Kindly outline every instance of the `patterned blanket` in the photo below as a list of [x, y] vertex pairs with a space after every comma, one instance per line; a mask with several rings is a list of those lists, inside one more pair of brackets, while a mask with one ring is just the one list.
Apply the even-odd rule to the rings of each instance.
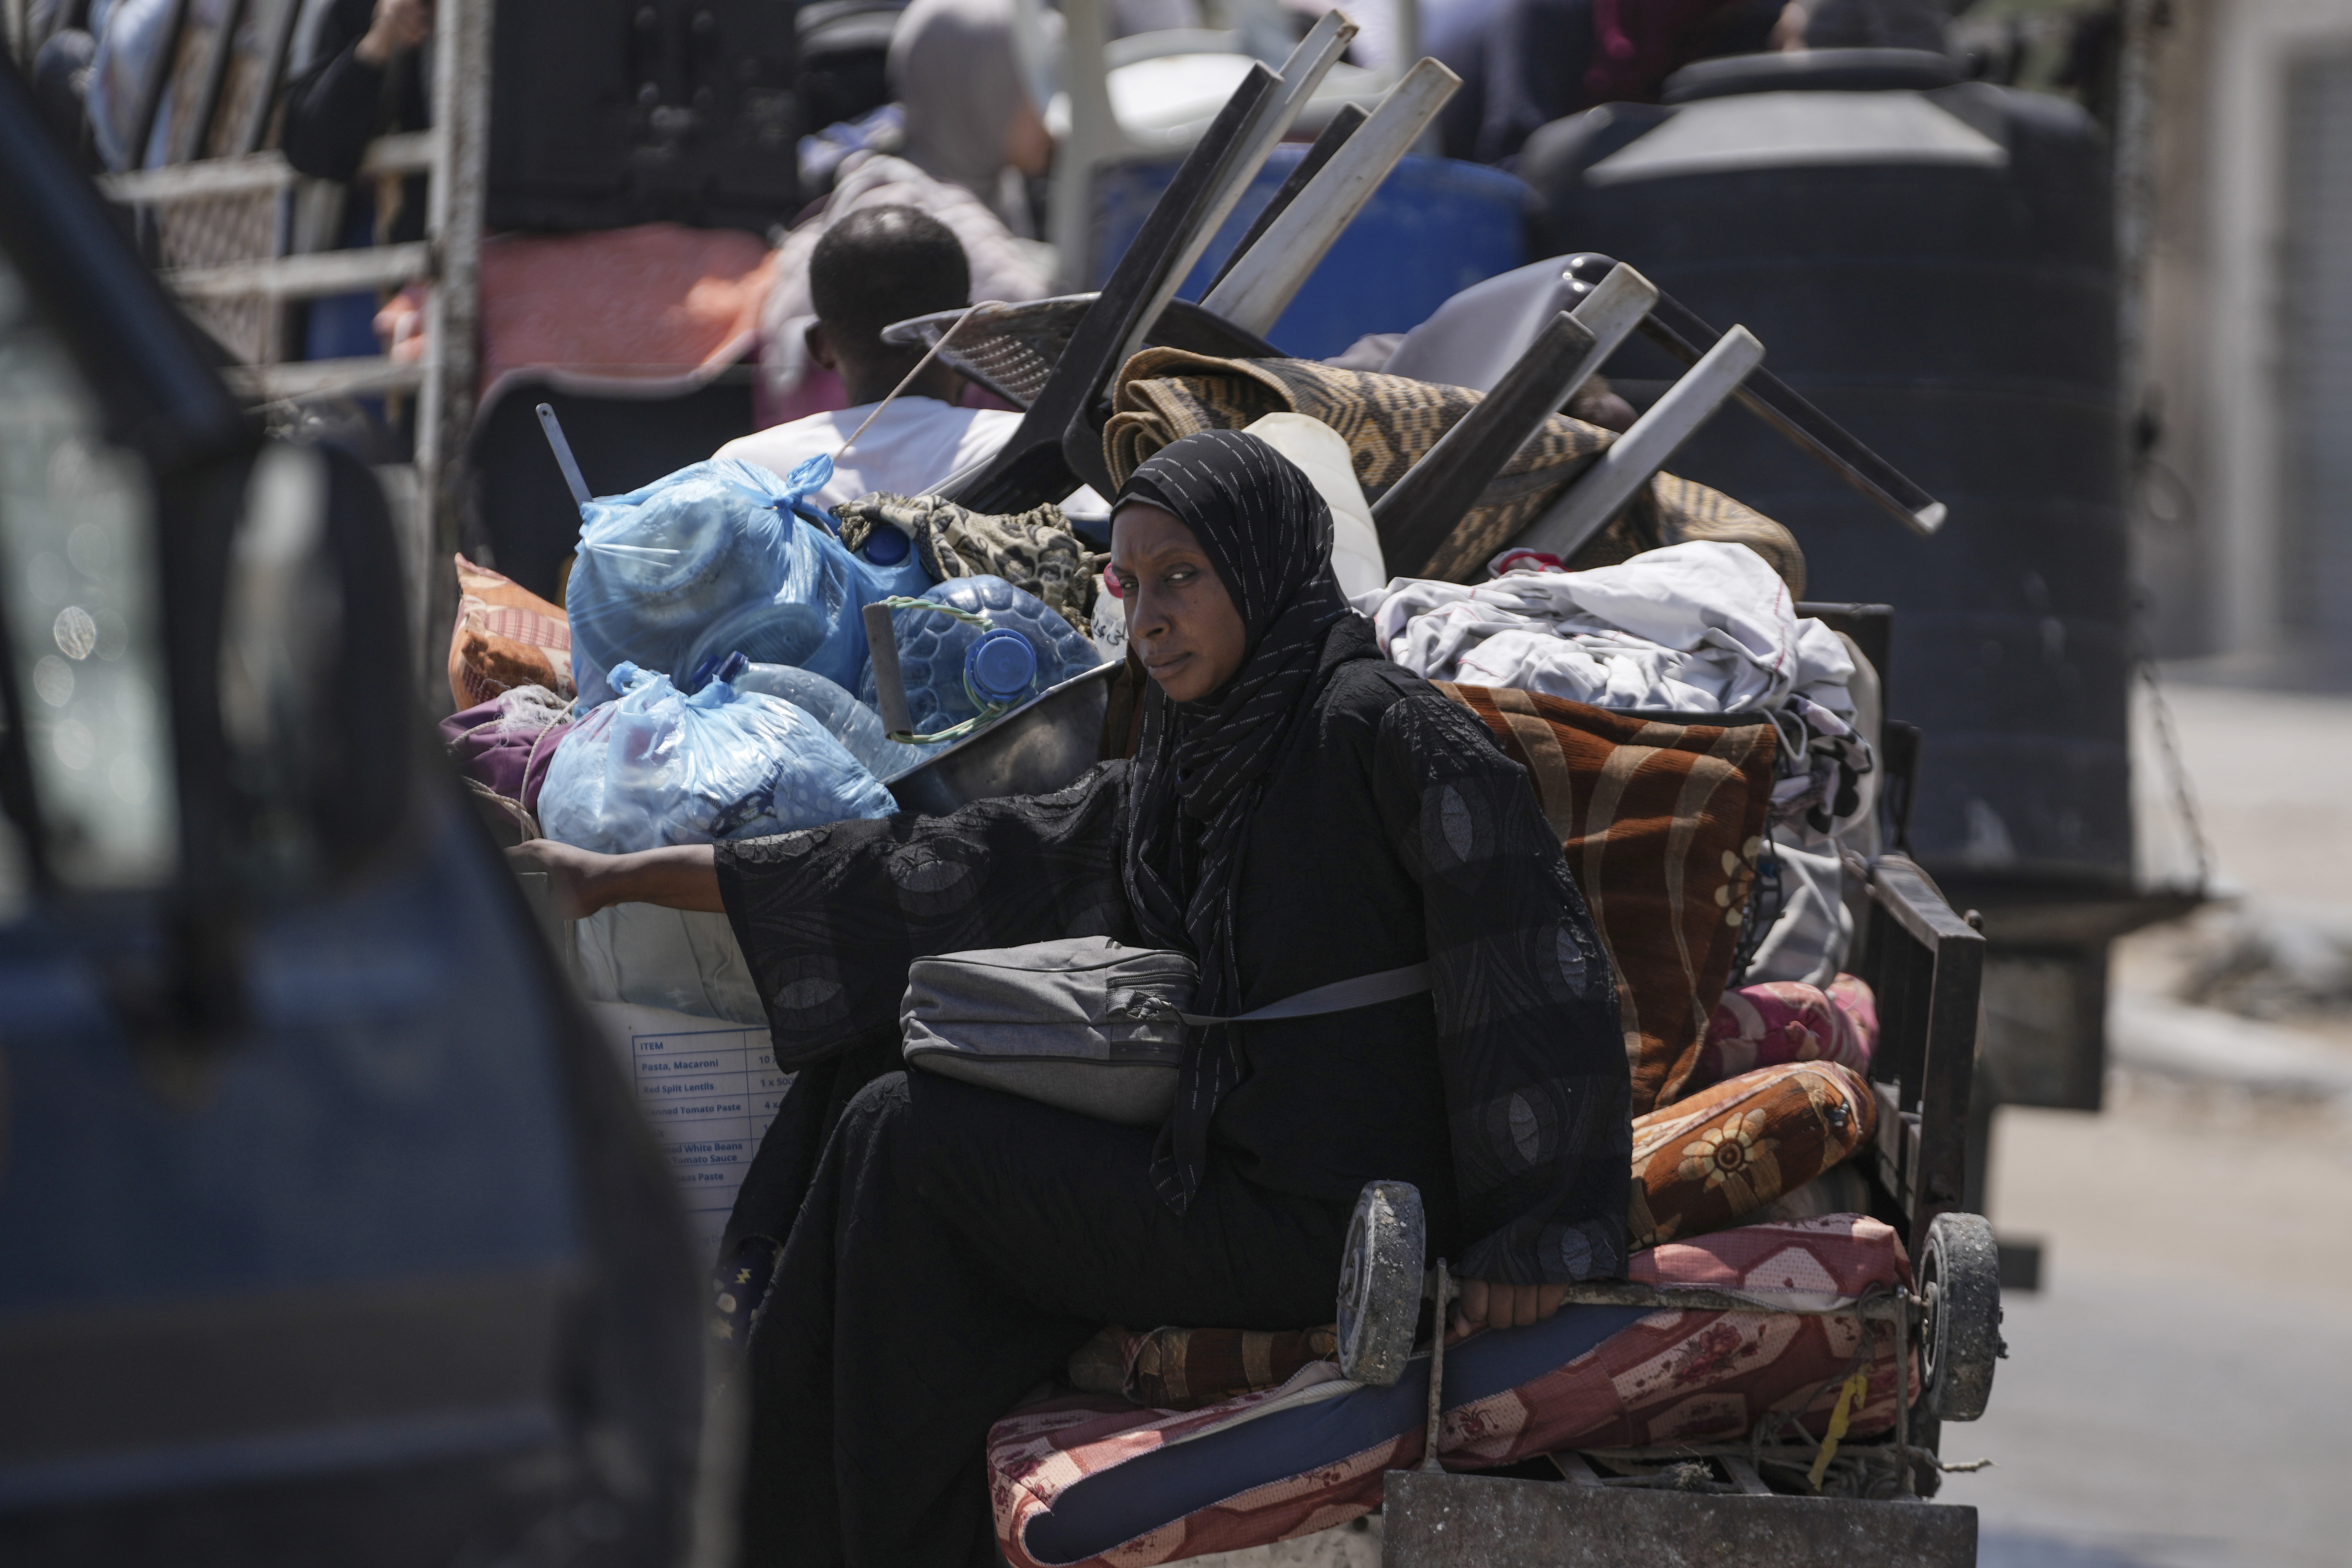
[[1746, 912], [1769, 794], [1776, 734], [1769, 723], [1727, 725], [1670, 723], [1517, 690], [1438, 683], [1436, 689], [1470, 708], [1527, 771], [1548, 820], [1558, 834], [1615, 967], [1636, 1118], [1682, 1097], [1696, 1072], [1706, 1028], [1727, 980]]
[[1877, 1097], [1859, 1073], [1835, 1063], [1807, 1060], [1760, 1068], [1710, 1087], [1634, 1121], [1629, 1232], [1636, 1250], [1723, 1229], [1846, 1159], [1871, 1139], [1876, 1128]]
[[1087, 635], [1105, 557], [1088, 552], [1057, 506], [1049, 503], [1019, 514], [982, 515], [932, 495], [911, 498], [880, 491], [835, 508], [843, 544], [855, 552], [877, 526], [896, 525], [908, 533], [924, 570], [937, 582], [975, 575], [995, 575], [1033, 595], [1065, 617], [1080, 635]]
[[[1187, 435], [1212, 428], [1242, 428], [1270, 412], [1301, 412], [1335, 428], [1349, 443], [1365, 499], [1375, 503], [1482, 395], [1471, 390], [1301, 360], [1225, 360], [1172, 348], [1154, 348], [1131, 356], [1118, 375], [1104, 438], [1105, 461], [1118, 484], [1160, 447]], [[1556, 414], [1515, 454], [1430, 562], [1423, 575], [1454, 581], [1482, 580], [1486, 563], [1529, 526], [1612, 440], [1614, 432]], [[1787, 529], [1718, 491], [1662, 473], [1630, 508], [1577, 554], [1579, 568], [1611, 564], [1644, 551], [1701, 538], [1746, 543], [1764, 556], [1802, 598], [1803, 554]]]

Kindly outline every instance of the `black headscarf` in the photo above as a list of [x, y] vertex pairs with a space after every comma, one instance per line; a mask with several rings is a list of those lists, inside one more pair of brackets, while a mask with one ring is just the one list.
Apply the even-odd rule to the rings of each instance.
[[[1202, 977], [1194, 1012], [1234, 1013], [1241, 993], [1233, 948], [1233, 894], [1245, 834], [1267, 773], [1311, 699], [1326, 637], [1349, 609], [1329, 568], [1334, 527], [1328, 506], [1303, 473], [1265, 442], [1245, 433], [1211, 430], [1171, 442], [1133, 472], [1118, 498], [1162, 507], [1191, 529], [1234, 600], [1248, 636], [1245, 661], [1225, 686], [1197, 702], [1175, 703], [1155, 686], [1147, 693], [1141, 738], [1130, 776], [1125, 879], [1130, 905], [1147, 939], [1194, 953]], [[1197, 1188], [1205, 1157], [1208, 1125], [1218, 1100], [1240, 1080], [1243, 1063], [1234, 1029], [1218, 1025], [1196, 1036], [1181, 1068], [1174, 1112], [1155, 1150], [1152, 1176], [1165, 1202], [1181, 1214]]]

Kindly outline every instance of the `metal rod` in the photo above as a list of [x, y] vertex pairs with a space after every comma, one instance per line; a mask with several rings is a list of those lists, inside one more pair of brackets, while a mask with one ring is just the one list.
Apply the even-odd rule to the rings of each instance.
[[[292, 185], [299, 178], [278, 151], [267, 151], [202, 159], [194, 163], [98, 175], [95, 182], [110, 200], [128, 205], [163, 205], [216, 196], [272, 194]], [[366, 150], [357, 174], [361, 176], [425, 172], [431, 166], [430, 132], [389, 134], [376, 139]]]
[[[1947, 519], [1947, 509], [1769, 371], [1759, 370], [1737, 393], [1741, 405], [1922, 537], [1934, 533]], [[1644, 334], [1687, 364], [1696, 363], [1720, 338], [1712, 327], [1669, 295], [1662, 294], [1641, 327]], [[1579, 283], [1597, 284], [1614, 263], [1606, 256], [1586, 253], [1570, 257], [1565, 268]]]
[[[1911, 1394], [1907, 1362], [1908, 1310], [1894, 1313], [1895, 1327], [1896, 1418], [1895, 1444], [1902, 1489], [1906, 1496], [1915, 1495], [1916, 1489], [1909, 1458], [1908, 1436], [1908, 1416]], [[1897, 1306], [1906, 1306], [1906, 1302], [1898, 1297]]]
[[1437, 60], [1423, 58], [1386, 97], [1361, 130], [1355, 134], [1202, 302], [1210, 310], [1245, 331], [1266, 333], [1338, 238], [1461, 85], [1461, 79]]
[[898, 399], [940, 353], [948, 342], [976, 311], [983, 308], [1002, 308], [1003, 301], [991, 300], [975, 302], [968, 307], [930, 346], [886, 398], [880, 401], [834, 455], [835, 460], [851, 449], [875, 420]]
[[1517, 547], [1547, 552], [1567, 561], [1618, 513], [1729, 396], [1763, 357], [1763, 345], [1743, 327], [1735, 326], [1640, 419], [1611, 446], [1515, 543]]
[[1337, 8], [1326, 12], [1296, 47], [1280, 71], [1280, 85], [1259, 108], [1197, 222], [1142, 312], [1119, 357], [1121, 363], [1143, 347], [1145, 337], [1306, 105], [1358, 32], [1356, 25]]
[[904, 735], [912, 732], [912, 723], [899, 660], [892, 609], [883, 603], [864, 605], [863, 614], [877, 689], [877, 709], [885, 731], [892, 736]]
[[1595, 1281], [1568, 1285], [1562, 1305], [1645, 1307], [1657, 1310], [1788, 1313], [1820, 1316], [1851, 1316], [1870, 1321], [1892, 1321], [1905, 1310], [1904, 1297], [1876, 1296], [1822, 1308], [1795, 1307], [1713, 1289], [1675, 1288], [1667, 1289], [1624, 1281]]
[[1444, 1348], [1448, 1326], [1446, 1315], [1453, 1289], [1446, 1260], [1441, 1257], [1435, 1263], [1432, 1356], [1429, 1376], [1424, 1455], [1420, 1470], [1434, 1472], [1444, 1469], [1438, 1457], [1441, 1426]]
[[593, 498], [551, 405], [540, 403], [535, 410], [553, 455], [576, 504], [583, 509], [590, 503]]
[[1210, 283], [1212, 292], [1225, 277], [1360, 126], [1369, 120], [1369, 112], [1357, 103], [1349, 101], [1336, 112], [1223, 262]]
[[412, 392], [423, 384], [423, 365], [411, 362], [396, 362], [386, 356], [364, 357], [222, 367], [222, 376], [240, 397], [280, 401], [333, 394], [354, 395], [367, 393]]
[[[458, 551], [470, 489], [466, 456], [474, 416], [479, 359], [480, 270], [490, 125], [490, 69], [496, 0], [439, 0], [436, 9], [432, 78], [435, 150], [427, 205], [427, 234], [438, 274], [426, 303], [425, 375], [415, 421], [420, 534], [432, 562], [446, 562]], [[417, 624], [420, 655], [432, 645], [424, 629], [450, 624], [455, 617], [455, 574], [437, 569], [427, 575], [428, 595]], [[426, 658], [420, 674], [438, 668]]]
[[394, 287], [433, 275], [437, 258], [435, 247], [425, 242], [405, 242], [361, 249], [317, 252], [164, 271], [161, 276], [169, 289], [183, 300], [257, 298], [278, 299], [317, 298], [376, 287]]

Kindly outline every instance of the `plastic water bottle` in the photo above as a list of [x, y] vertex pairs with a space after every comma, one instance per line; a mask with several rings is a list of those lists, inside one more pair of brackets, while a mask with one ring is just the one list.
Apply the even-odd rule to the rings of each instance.
[[[916, 733], [932, 733], [977, 716], [985, 705], [1006, 709], [1103, 662], [1094, 645], [1035, 596], [996, 576], [976, 576], [942, 582], [921, 595], [923, 598], [988, 616], [986, 630], [949, 615], [908, 608], [893, 610], [892, 618], [909, 710]], [[859, 696], [870, 704], [877, 700], [870, 668]]]

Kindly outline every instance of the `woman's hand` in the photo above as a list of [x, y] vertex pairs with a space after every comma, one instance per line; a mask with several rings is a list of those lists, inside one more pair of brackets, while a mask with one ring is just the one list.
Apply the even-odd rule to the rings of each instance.
[[625, 902], [646, 902], [685, 910], [724, 913], [725, 908], [716, 872], [714, 853], [709, 844], [677, 846], [623, 855], [605, 855], [544, 839], [535, 839], [505, 851], [511, 868], [518, 872], [544, 872], [550, 879], [551, 903], [557, 920], [579, 920], [612, 905]]
[[1459, 1281], [1460, 1294], [1455, 1316], [1448, 1335], [1449, 1344], [1480, 1329], [1524, 1326], [1549, 1320], [1559, 1309], [1568, 1289], [1564, 1284], [1511, 1284], [1468, 1279]]
[[603, 855], [542, 837], [526, 842], [505, 851], [511, 869], [518, 873], [539, 872], [548, 875], [551, 909], [555, 919], [567, 921], [583, 919], [617, 900], [604, 896], [610, 879], [605, 869], [622, 858]]

